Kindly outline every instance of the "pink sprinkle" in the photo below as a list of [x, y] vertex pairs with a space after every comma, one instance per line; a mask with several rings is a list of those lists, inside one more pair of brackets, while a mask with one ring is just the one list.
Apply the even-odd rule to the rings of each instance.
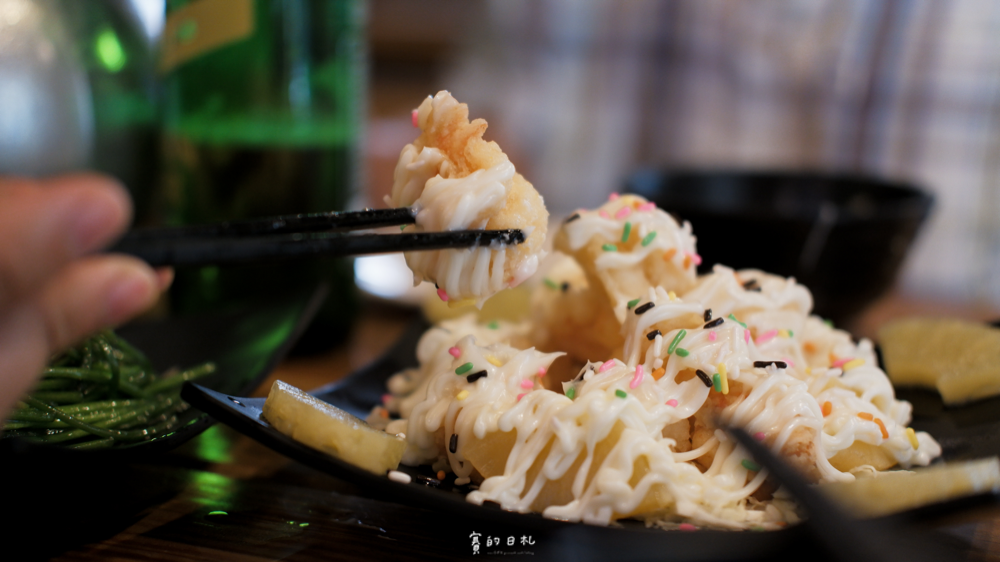
[[648, 211], [652, 210], [656, 208], [656, 206], [654, 202], [648, 202], [641, 205], [636, 208], [637, 211]]
[[745, 329], [744, 332], [744, 339], [746, 343], [749, 343], [750, 339], [750, 331], [749, 329]]
[[697, 527], [689, 523], [682, 523], [678, 526], [678, 530], [683, 531], [696, 531]]
[[700, 255], [695, 253], [688, 252], [684, 252], [691, 260], [693, 264], [697, 266], [701, 264], [702, 263], [702, 259]]
[[437, 288], [437, 293], [439, 297], [442, 301], [446, 302], [450, 299], [446, 293], [443, 289]]
[[756, 344], [760, 345], [767, 342], [774, 338], [778, 334], [778, 330], [773, 329], [766, 332], [758, 337], [755, 342]]
[[382, 395], [381, 400], [383, 404], [387, 404], [388, 402], [392, 397], [390, 394], [387, 393]]
[[785, 357], [781, 359], [786, 363], [788, 367], [790, 367], [794, 368], [795, 366], [794, 362], [790, 359], [786, 357]]
[[413, 127], [419, 127], [418, 111], [419, 110], [415, 109], [411, 111], [411, 119]]
[[752, 435], [757, 441], [762, 441], [766, 438], [766, 434], [763, 432], [758, 432]]
[[710, 331], [708, 337], [709, 341], [713, 341], [712, 342], [716, 341], [717, 337], [716, 332], [714, 331]]
[[619, 198], [619, 194], [616, 192], [612, 192], [609, 196], [609, 201], [614, 201], [618, 199]]
[[527, 379], [525, 379], [521, 381], [520, 386], [525, 389], [533, 388], [534, 384], [531, 380]]
[[547, 373], [547, 369], [544, 367], [540, 367], [537, 374], [541, 377], [546, 375]]
[[520, 401], [527, 393], [520, 393], [522, 394], [518, 394], [516, 399], [518, 400], [516, 401]]
[[461, 351], [456, 345], [455, 347], [451, 347], [448, 351], [453, 357], [457, 358], [461, 355]]
[[831, 368], [837, 368], [842, 366], [853, 359], [854, 358], [843, 358], [838, 360], [831, 364]]
[[600, 217], [605, 218], [609, 218], [609, 214], [604, 210], [602, 210], [598, 213]]
[[611, 368], [614, 364], [614, 360], [609, 360], [605, 362], [599, 367], [599, 368], [597, 372], [602, 373]]
[[640, 364], [636, 366], [635, 373], [629, 385], [630, 389], [634, 389], [639, 386], [642, 381], [644, 376], [644, 371], [643, 366], [644, 365]]
[[623, 207], [615, 213], [615, 219], [622, 219], [630, 215], [633, 210], [629, 207]]
[[678, 405], [678, 401], [675, 399], [671, 399], [666, 402], [666, 405], [673, 407], [675, 407]]

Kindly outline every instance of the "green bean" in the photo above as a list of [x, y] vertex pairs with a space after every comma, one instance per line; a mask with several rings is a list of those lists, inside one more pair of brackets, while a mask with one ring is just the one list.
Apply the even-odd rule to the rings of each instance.
[[215, 371], [215, 363], [206, 363], [197, 367], [183, 371], [173, 376], [156, 381], [148, 385], [143, 391], [144, 396], [150, 397], [176, 387], [187, 381], [198, 379]]

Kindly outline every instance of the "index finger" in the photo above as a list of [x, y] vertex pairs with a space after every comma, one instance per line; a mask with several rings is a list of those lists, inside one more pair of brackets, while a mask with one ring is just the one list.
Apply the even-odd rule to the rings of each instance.
[[38, 290], [46, 280], [71, 261], [105, 246], [123, 232], [131, 218], [131, 204], [127, 193], [122, 186], [110, 178], [91, 174], [77, 174], [39, 181], [26, 179], [0, 179], [0, 310]]

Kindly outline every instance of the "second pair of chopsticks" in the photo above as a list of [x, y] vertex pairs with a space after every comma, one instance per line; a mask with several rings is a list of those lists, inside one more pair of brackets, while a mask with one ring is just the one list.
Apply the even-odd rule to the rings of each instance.
[[110, 251], [135, 256], [154, 266], [196, 266], [250, 263], [312, 257], [338, 257], [356, 255], [517, 244], [524, 241], [525, 236], [521, 230], [480, 230], [387, 234], [351, 234], [350, 231], [416, 223], [416, 212], [410, 208], [390, 209], [291, 215], [199, 225], [159, 228], [137, 229], [126, 234]]

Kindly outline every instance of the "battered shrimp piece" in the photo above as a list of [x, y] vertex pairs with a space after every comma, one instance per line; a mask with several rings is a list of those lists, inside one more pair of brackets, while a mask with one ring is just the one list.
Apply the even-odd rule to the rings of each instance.
[[394, 172], [394, 185], [385, 203], [395, 207], [412, 206], [417, 209], [415, 232], [475, 229], [521, 229], [527, 237], [522, 244], [509, 247], [462, 249], [405, 253], [406, 260], [414, 275], [415, 285], [426, 279], [437, 284], [441, 298], [449, 301], [474, 299], [479, 307], [490, 296], [505, 288], [515, 286], [534, 273], [542, 256], [548, 217], [542, 198], [520, 174], [495, 142], [482, 140], [487, 124], [482, 118], [469, 122], [467, 105], [458, 102], [445, 90], [432, 97], [427, 97], [416, 111], [415, 123], [421, 130], [420, 137], [403, 149]]
[[695, 250], [695, 242], [689, 223], [680, 224], [668, 214], [643, 198], [633, 195], [624, 195], [613, 199], [595, 211], [580, 211], [565, 221], [556, 239], [555, 248], [574, 257], [586, 273], [592, 287], [601, 288], [606, 294], [620, 323], [624, 321], [629, 302], [644, 294], [654, 286], [679, 293], [695, 285], [696, 269], [701, 260]]
[[[584, 364], [590, 361], [602, 361], [615, 355], [615, 351], [621, 349], [623, 342], [618, 321], [604, 291], [590, 286], [584, 272], [574, 260], [557, 252], [550, 257], [555, 262], [547, 273], [544, 284], [533, 293], [532, 304], [533, 319], [531, 337], [533, 344], [541, 351], [561, 351], [567, 353], [566, 357], [557, 361], [557, 368], [572, 379]], [[552, 376], [546, 383], [559, 383], [568, 379]]]

